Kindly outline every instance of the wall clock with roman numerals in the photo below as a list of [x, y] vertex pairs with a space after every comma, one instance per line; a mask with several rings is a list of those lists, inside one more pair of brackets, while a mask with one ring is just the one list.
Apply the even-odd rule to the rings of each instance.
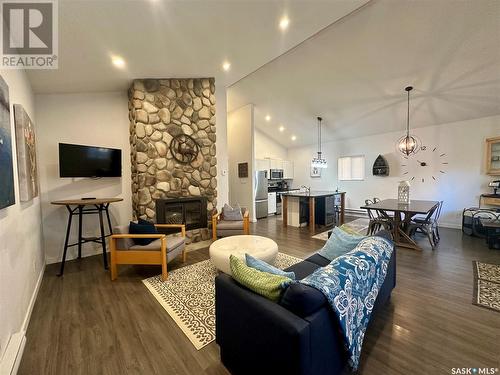
[[448, 164], [447, 154], [439, 149], [435, 146], [421, 145], [418, 153], [410, 156], [403, 156], [401, 167], [402, 169], [402, 177], [412, 182], [419, 182], [423, 183], [428, 182], [434, 182], [443, 177], [447, 170]]

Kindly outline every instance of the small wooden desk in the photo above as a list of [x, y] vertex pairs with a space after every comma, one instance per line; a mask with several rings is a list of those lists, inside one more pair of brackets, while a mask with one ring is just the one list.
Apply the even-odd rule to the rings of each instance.
[[373, 204], [363, 206], [359, 208], [394, 212], [393, 235], [396, 246], [408, 248], [416, 250], [422, 250], [418, 244], [411, 238], [407, 232], [412, 217], [418, 214], [427, 214], [440, 203], [437, 201], [411, 200], [409, 204], [400, 204], [397, 199], [386, 199]]
[[500, 206], [500, 194], [481, 194], [479, 200], [479, 209], [483, 205]]
[[[65, 206], [69, 213], [65, 241], [63, 254], [60, 269], [58, 276], [62, 276], [64, 272], [65, 261], [68, 247], [78, 246], [78, 260], [81, 256], [82, 244], [89, 242], [101, 243], [103, 251], [104, 268], [108, 269], [106, 245], [105, 238], [112, 234], [112, 227], [108, 209], [110, 204], [116, 202], [123, 201], [123, 198], [101, 198], [97, 199], [86, 199], [64, 200], [54, 201], [50, 204]], [[82, 237], [82, 220], [84, 214], [99, 214], [100, 230], [100, 237]], [[72, 222], [72, 217], [77, 214], [79, 218], [78, 233], [78, 242], [69, 245], [69, 240]], [[103, 212], [106, 213], [107, 220], [110, 234], [105, 235], [103, 219]], [[92, 206], [87, 209], [86, 206]]]

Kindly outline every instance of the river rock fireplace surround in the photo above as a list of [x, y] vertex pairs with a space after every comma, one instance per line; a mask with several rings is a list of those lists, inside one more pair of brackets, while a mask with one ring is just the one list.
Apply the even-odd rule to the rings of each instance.
[[132, 204], [134, 217], [161, 222], [167, 220], [184, 220], [187, 226], [187, 243], [209, 239], [208, 220], [217, 205], [217, 169], [216, 146], [215, 89], [215, 80], [211, 78], [197, 78], [195, 79], [140, 79], [134, 80], [129, 90], [129, 109], [132, 183]]

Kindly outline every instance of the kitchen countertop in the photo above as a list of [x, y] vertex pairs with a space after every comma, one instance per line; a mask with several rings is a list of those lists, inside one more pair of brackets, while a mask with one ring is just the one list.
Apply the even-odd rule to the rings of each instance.
[[344, 194], [346, 192], [327, 191], [311, 191], [310, 193], [306, 192], [286, 192], [282, 193], [282, 196], [297, 197], [322, 197], [336, 195], [340, 194]]
[[268, 189], [268, 192], [271, 193], [285, 193], [287, 192], [301, 190], [298, 188], [290, 188], [286, 189]]

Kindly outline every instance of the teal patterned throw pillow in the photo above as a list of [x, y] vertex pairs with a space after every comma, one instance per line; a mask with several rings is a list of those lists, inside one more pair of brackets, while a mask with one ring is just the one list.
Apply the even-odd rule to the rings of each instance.
[[232, 273], [232, 277], [240, 284], [257, 293], [271, 300], [276, 302], [279, 300], [282, 290], [288, 286], [292, 281], [290, 278], [259, 271], [246, 265], [245, 262], [236, 256], [230, 255], [230, 265]]

